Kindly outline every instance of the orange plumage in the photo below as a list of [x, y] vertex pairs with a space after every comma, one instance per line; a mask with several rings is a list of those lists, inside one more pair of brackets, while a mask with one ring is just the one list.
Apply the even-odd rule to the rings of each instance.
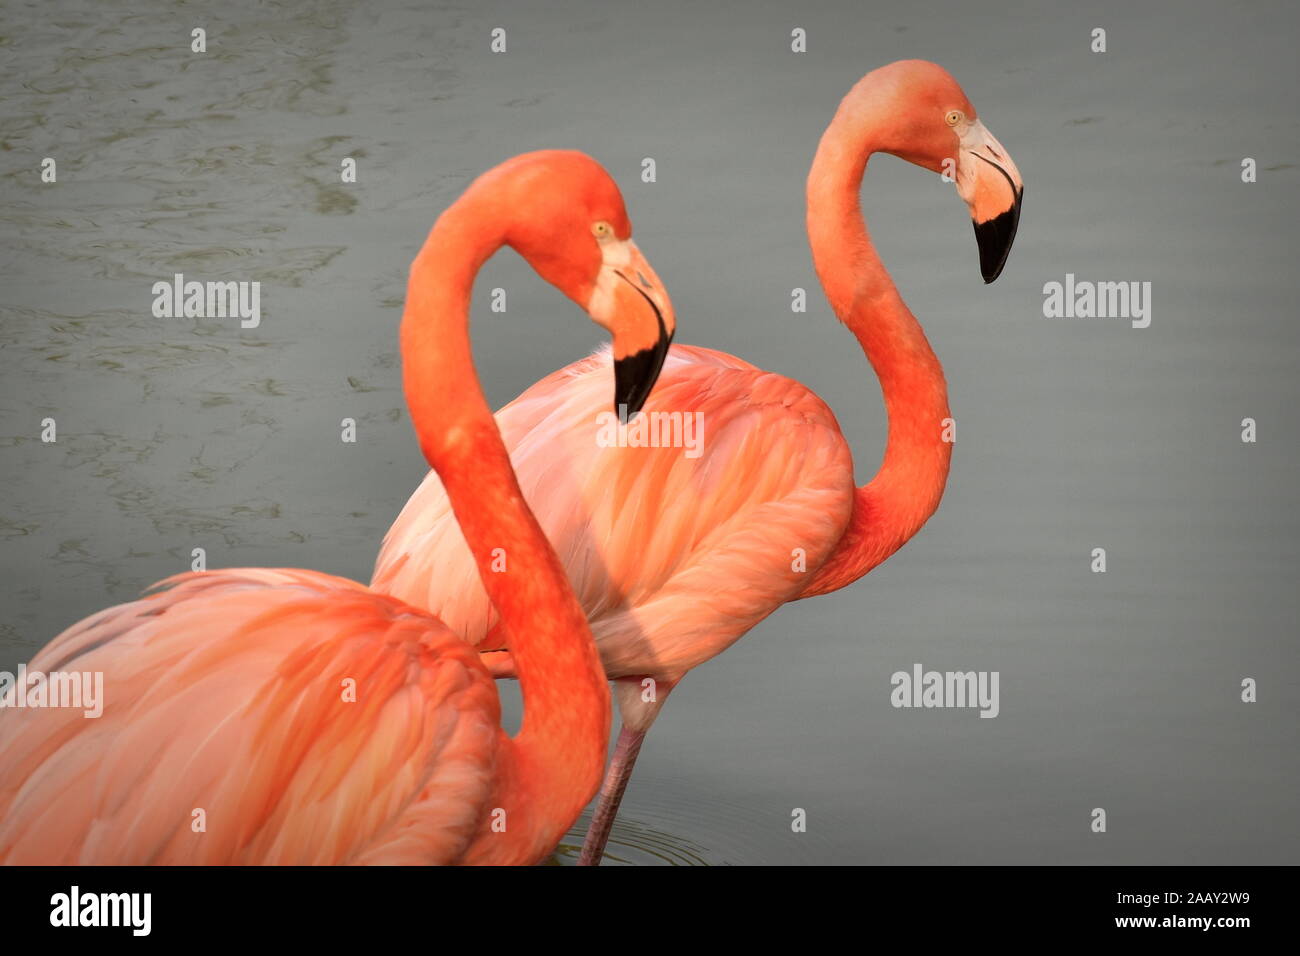
[[[613, 333], [616, 351], [636, 358], [645, 343], [661, 359], [674, 318], [665, 292], [652, 287], [629, 294], [621, 268], [654, 275], [629, 239], [627, 217], [617, 187], [598, 163], [577, 152], [540, 152], [515, 158], [481, 177], [439, 219], [411, 269], [402, 333], [406, 395], [421, 447], [446, 484], [485, 593], [498, 609], [520, 677], [526, 712], [518, 735], [503, 733], [494, 681], [477, 652], [429, 612], [344, 579], [301, 569], [241, 569], [191, 573], [162, 583], [162, 591], [94, 615], [59, 636], [30, 662], [33, 672], [101, 671], [106, 699], [101, 718], [87, 719], [79, 709], [0, 710], [0, 861], [13, 864], [208, 864], [533, 863], [549, 853], [594, 793], [603, 767], [610, 717], [609, 695], [587, 624], [555, 555], [526, 507], [469, 358], [468, 303], [474, 273], [493, 251], [508, 243]], [[639, 359], [620, 377], [604, 376], [606, 399], [619, 387], [638, 401], [654, 384], [660, 363]], [[510, 571], [490, 570], [485, 555], [507, 547]]]
[[[498, 413], [498, 420], [527, 499], [557, 551], [587, 615], [608, 677], [629, 679], [616, 684], [624, 726], [581, 861], [597, 862], [641, 742], [669, 693], [687, 671], [723, 651], [784, 602], [833, 591], [860, 578], [903, 546], [936, 510], [946, 482], [953, 444], [943, 436], [950, 423], [944, 372], [876, 253], [862, 217], [858, 193], [870, 155], [887, 151], [933, 171], [955, 171], [958, 192], [970, 205], [986, 282], [1000, 273], [1016, 231], [1022, 188], [1018, 171], [951, 76], [935, 64], [905, 60], [871, 72], [844, 98], [817, 151], [807, 184], [809, 238], [819, 278], [835, 313], [852, 331], [881, 381], [890, 434], [879, 471], [867, 485], [855, 488], [851, 453], [829, 408], [806, 386], [714, 350], [673, 346], [646, 412], [701, 416], [707, 437], [697, 458], [679, 448], [602, 448], [593, 439], [608, 356], [600, 355], [543, 379]], [[517, 670], [494, 627], [489, 601], [478, 585], [437, 476], [429, 475], [391, 528], [377, 562], [372, 586], [432, 609], [482, 648], [495, 673], [508, 677]], [[646, 676], [656, 682], [653, 698], [641, 686]]]

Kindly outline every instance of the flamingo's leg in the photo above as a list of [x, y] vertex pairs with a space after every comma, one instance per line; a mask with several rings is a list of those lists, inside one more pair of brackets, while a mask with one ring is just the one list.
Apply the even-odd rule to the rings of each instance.
[[599, 864], [625, 791], [646, 734], [660, 712], [668, 696], [680, 681], [680, 676], [652, 678], [642, 677], [619, 678], [612, 682], [622, 722], [622, 726], [611, 762], [600, 789], [596, 810], [579, 858], [579, 865], [593, 866]]
[[600, 790], [597, 807], [583, 844], [578, 865], [583, 866], [599, 865], [611, 832], [612, 827], [646, 733], [623, 727], [620, 732], [613, 756]]

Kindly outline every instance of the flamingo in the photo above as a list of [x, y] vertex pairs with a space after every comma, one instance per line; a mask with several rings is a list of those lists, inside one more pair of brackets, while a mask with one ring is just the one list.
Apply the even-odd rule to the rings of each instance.
[[[500, 246], [509, 245], [613, 334], [619, 403], [638, 405], [653, 384], [675, 320], [670, 302], [634, 244], [619, 189], [601, 166], [580, 152], [547, 151], [519, 156], [484, 174], [439, 218], [412, 266], [401, 333], [405, 393], [422, 451], [441, 478], [504, 627], [526, 704], [522, 727], [512, 739], [502, 730], [496, 685], [478, 653], [430, 613], [342, 578], [298, 569], [232, 569], [183, 574], [160, 583], [164, 590], [96, 614], [66, 630], [34, 657], [29, 670], [46, 673], [103, 672], [106, 702], [97, 721], [77, 709], [14, 709], [16, 688], [9, 690], [0, 732], [0, 861], [11, 864], [321, 864], [534, 863], [550, 852], [597, 790], [605, 758], [611, 716], [610, 695], [585, 619], [555, 555], [522, 497], [471, 361], [467, 306], [474, 274]], [[491, 569], [494, 549], [505, 549], [508, 565]]]
[[[622, 726], [579, 862], [597, 864], [646, 733], [684, 673], [723, 651], [783, 603], [840, 589], [869, 572], [906, 543], [937, 509], [948, 472], [952, 444], [943, 437], [950, 415], [942, 367], [873, 248], [860, 210], [859, 191], [869, 156], [880, 151], [953, 178], [972, 215], [984, 281], [993, 282], [1003, 269], [1016, 232], [1023, 190], [1020, 173], [948, 72], [931, 62], [900, 61], [870, 72], [847, 94], [820, 142], [807, 182], [807, 226], [816, 270], [834, 312], [857, 338], [881, 383], [889, 435], [879, 471], [867, 485], [855, 488], [852, 454], [829, 407], [806, 386], [716, 350], [676, 345], [670, 351], [655, 393], [643, 413], [702, 413], [707, 437], [697, 458], [670, 447], [598, 447], [592, 436], [611, 357], [598, 354], [539, 381], [496, 415], [525, 495], [560, 557], [590, 622], [606, 673], [615, 683]], [[431, 609], [483, 650], [495, 675], [513, 677], [519, 666], [502, 641], [501, 623], [477, 580], [438, 475], [429, 474], [386, 535], [371, 584], [375, 589]]]

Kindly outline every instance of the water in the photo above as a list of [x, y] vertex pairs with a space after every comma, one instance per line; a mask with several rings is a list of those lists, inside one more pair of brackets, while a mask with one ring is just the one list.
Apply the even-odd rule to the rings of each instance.
[[[1297, 863], [1296, 583], [1299, 566], [1296, 223], [1295, 9], [1277, 2], [1240, 13], [1214, 5], [1059, 5], [772, 4], [234, 3], [199, 10], [162, 3], [3, 3], [0, 53], [4, 108], [0, 147], [0, 455], [3, 592], [0, 668], [11, 669], [69, 623], [189, 565], [191, 548], [205, 547], [210, 566], [293, 564], [366, 579], [381, 535], [424, 472], [401, 401], [396, 334], [408, 265], [434, 218], [478, 172], [521, 150], [560, 145], [592, 152], [622, 183], [642, 247], [673, 293], [684, 341], [722, 348], [810, 384], [835, 408], [867, 480], [884, 437], [877, 386], [818, 293], [803, 235], [802, 183], [818, 138], [841, 95], [867, 69], [904, 56], [932, 58], [952, 71], [1023, 171], [1028, 186], [1019, 240], [1002, 279], [984, 289], [965, 211], [948, 185], [888, 157], [872, 163], [863, 198], [876, 243], [947, 369], [960, 435], [944, 506], [914, 542], [852, 589], [782, 609], [733, 648], [686, 678], [645, 744], [609, 862], [664, 863]], [[602, 334], [509, 253], [490, 261], [475, 290], [475, 353], [495, 404], [595, 347]], [[1001, 716], [891, 708], [889, 674], [912, 666], [1001, 671]], [[1043, 319], [1042, 285], [1065, 276], [1153, 283], [1153, 325]], [[178, 271], [193, 279], [262, 281], [262, 324], [153, 318], [151, 284]], [[508, 315], [488, 310], [491, 287], [509, 289]], [[809, 53], [789, 53], [791, 27], [808, 29]], [[788, 311], [794, 286], [810, 290], [806, 316]], [[509, 52], [489, 54], [488, 32], [505, 26]], [[1243, 676], [1259, 680], [1259, 703], [1238, 701]], [[1240, 183], [1241, 157], [1258, 159], [1259, 183]], [[1089, 30], [1107, 28], [1109, 52], [1089, 52]], [[357, 445], [337, 440], [342, 417], [357, 419]], [[207, 28], [208, 54], [188, 52], [193, 27]], [[39, 182], [42, 157], [58, 160], [58, 184]], [[359, 183], [338, 182], [345, 156], [358, 159]], [[1092, 548], [1107, 548], [1108, 573], [1088, 572]], [[1244, 416], [1259, 421], [1258, 444], [1238, 440]], [[1091, 834], [1089, 812], [1108, 810], [1109, 833]], [[38, 440], [44, 417], [57, 419], [58, 443]], [[657, 159], [658, 182], [639, 181], [645, 156]], [[794, 809], [807, 811], [807, 833], [791, 832]], [[572, 862], [581, 826], [556, 857]]]

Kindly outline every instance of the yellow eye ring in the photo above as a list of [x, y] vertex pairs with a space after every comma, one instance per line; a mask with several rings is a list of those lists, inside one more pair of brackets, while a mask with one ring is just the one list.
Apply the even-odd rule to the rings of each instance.
[[613, 234], [613, 228], [608, 222], [600, 221], [593, 224], [591, 228], [592, 233], [596, 238], [601, 239], [610, 238]]
[[951, 127], [955, 127], [965, 119], [964, 114], [958, 110], [950, 110], [945, 116], [945, 122]]

